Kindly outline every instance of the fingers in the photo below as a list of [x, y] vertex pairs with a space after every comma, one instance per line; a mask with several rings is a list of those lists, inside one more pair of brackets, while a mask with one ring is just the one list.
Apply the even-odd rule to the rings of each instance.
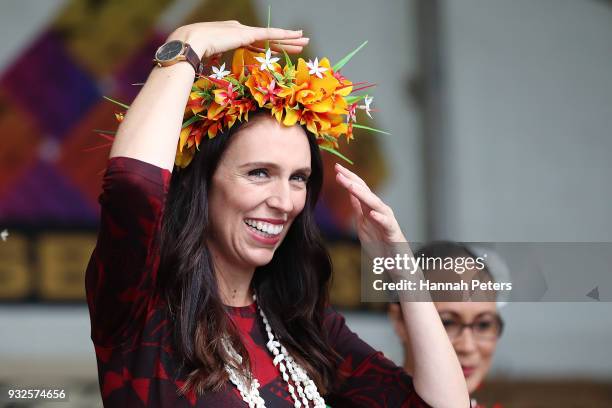
[[272, 28], [250, 27], [254, 32], [254, 40], [278, 40], [293, 39], [297, 39], [302, 37], [302, 30], [289, 30], [277, 28]]
[[286, 45], [304, 46], [308, 44], [310, 38], [306, 37], [301, 37], [299, 38], [292, 39], [276, 40], [271, 40], [270, 42], [271, 44]]
[[369, 214], [370, 218], [374, 220], [376, 223], [380, 225], [387, 234], [393, 231], [394, 229], [394, 224], [391, 218], [391, 217], [388, 216], [382, 213], [378, 212], [374, 210], [371, 210]]
[[[250, 51], [257, 53], [264, 53], [267, 51], [263, 48], [252, 45], [249, 45], [245, 47]], [[279, 53], [271, 48], [272, 52], [271, 51], [272, 55], [278, 55]]]
[[[297, 39], [289, 39], [285, 40], [269, 41], [269, 46], [272, 51], [276, 53], [282, 52], [283, 50], [290, 54], [295, 54], [300, 53], [303, 49], [309, 42], [309, 38], [302, 37]], [[256, 52], [262, 52], [262, 53], [266, 51], [266, 41], [257, 41], [249, 45], [249, 49], [250, 49]]]
[[338, 163], [335, 164], [335, 169], [346, 177], [352, 181], [362, 185], [365, 187], [369, 190], [369, 188], [363, 179], [362, 179], [354, 173], [342, 166]]
[[348, 190], [350, 194], [351, 203], [354, 208], [357, 215], [363, 217], [364, 215], [367, 216], [372, 209], [371, 205], [363, 199], [363, 195], [362, 191], [356, 192], [355, 189], [358, 188], [362, 189], [364, 187], [358, 186], [340, 173], [336, 174], [336, 180]]
[[352, 179], [350, 179], [342, 173], [338, 172], [337, 175], [336, 180], [342, 185], [361, 202], [363, 214], [369, 214], [369, 210], [374, 210], [377, 212], [384, 214], [388, 214], [391, 212], [389, 207], [377, 196], [369, 190], [365, 183], [360, 183]]
[[[269, 46], [271, 50], [273, 55], [277, 55], [284, 50], [289, 54], [298, 54], [303, 50], [303, 46], [285, 45], [281, 45], [271, 42], [270, 42]], [[259, 45], [259, 41], [258, 43], [247, 46], [247, 50], [248, 49], [254, 52], [261, 53], [265, 53], [266, 51], [265, 44]]]
[[270, 48], [274, 51], [278, 52], [282, 52], [284, 50], [289, 54], [298, 54], [302, 52], [303, 48], [303, 46], [288, 45], [281, 45], [273, 43], [270, 43]]
[[[338, 173], [338, 177], [343, 177], [348, 180], [352, 183], [356, 183], [364, 188], [368, 191], [372, 192], [371, 191], [365, 182], [359, 177], [354, 173], [345, 168], [338, 163], [337, 162], [335, 168]], [[365, 215], [369, 215], [371, 208], [366, 205], [364, 201], [361, 204], [361, 216]]]
[[[309, 42], [309, 38], [303, 37], [297, 39], [273, 40], [268, 41], [270, 46], [282, 47], [283, 46], [291, 46], [302, 47], [306, 46]], [[259, 40], [252, 43], [252, 46], [260, 48], [265, 49], [266, 44], [266, 40]]]
[[364, 181], [354, 173], [336, 163], [336, 180], [349, 191], [351, 204], [357, 216], [357, 223], [363, 225], [365, 220], [371, 221], [374, 225], [378, 225], [387, 242], [405, 242], [405, 239], [398, 224], [392, 209], [387, 205], [376, 195], [372, 192]]
[[361, 203], [358, 198], [357, 199], [354, 195], [350, 194], [349, 196], [351, 204], [358, 218], [362, 218], [364, 216], [363, 209], [361, 205]]
[[351, 204], [354, 210], [357, 217], [357, 222], [362, 222], [364, 216], [368, 215], [371, 209], [355, 195], [351, 192], [349, 186], [352, 183], [347, 178], [340, 173], [337, 173], [336, 180], [342, 185], [349, 190], [349, 196]]
[[354, 195], [350, 193], [350, 198], [351, 204], [356, 214], [357, 226], [362, 225], [365, 219], [368, 219], [374, 222], [383, 231], [385, 235], [392, 235], [395, 230], [395, 220], [393, 217], [372, 209], [363, 203]]

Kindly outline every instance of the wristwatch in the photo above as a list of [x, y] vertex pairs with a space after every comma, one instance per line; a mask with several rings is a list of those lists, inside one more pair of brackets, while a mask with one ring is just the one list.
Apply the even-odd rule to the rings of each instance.
[[170, 66], [182, 61], [186, 61], [191, 64], [198, 76], [203, 70], [203, 64], [200, 58], [188, 43], [178, 40], [173, 40], [161, 45], [157, 50], [153, 61], [160, 67]]

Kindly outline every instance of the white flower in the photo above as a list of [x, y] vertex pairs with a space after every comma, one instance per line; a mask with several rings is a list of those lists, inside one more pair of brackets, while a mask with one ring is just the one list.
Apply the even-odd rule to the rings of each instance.
[[277, 62], [280, 59], [277, 57], [272, 58], [271, 55], [271, 51], [268, 47], [265, 54], [265, 58], [259, 57], [255, 57], [256, 60], [261, 63], [260, 70], [264, 72], [265, 69], [274, 70], [273, 63]]
[[328, 68], [323, 67], [319, 66], [318, 57], [317, 57], [313, 63], [311, 60], [308, 61], [307, 66], [309, 69], [309, 73], [310, 75], [315, 74], [318, 78], [322, 78], [322, 72], [324, 72], [328, 70]]
[[359, 108], [365, 110], [367, 115], [371, 118], [372, 118], [371, 113], [370, 115], [371, 110], [370, 106], [373, 101], [373, 97], [365, 95], [364, 101], [365, 105], [360, 105]]
[[212, 67], [213, 73], [210, 77], [218, 79], [221, 79], [230, 73], [230, 71], [226, 71], [225, 68], [225, 63], [223, 63], [219, 68], [215, 67]]

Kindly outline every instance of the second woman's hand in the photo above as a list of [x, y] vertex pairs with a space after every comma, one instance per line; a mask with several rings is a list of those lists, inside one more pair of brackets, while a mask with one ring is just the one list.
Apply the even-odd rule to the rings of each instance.
[[300, 53], [304, 46], [308, 44], [309, 39], [304, 37], [301, 30], [289, 30], [278, 28], [267, 28], [247, 26], [232, 20], [233, 21], [209, 22], [195, 23], [179, 27], [168, 37], [167, 41], [178, 40], [189, 43], [193, 50], [202, 58], [207, 58], [216, 54], [242, 47], [253, 47], [257, 49], [263, 49], [267, 40], [272, 51], [284, 51], [290, 53]]

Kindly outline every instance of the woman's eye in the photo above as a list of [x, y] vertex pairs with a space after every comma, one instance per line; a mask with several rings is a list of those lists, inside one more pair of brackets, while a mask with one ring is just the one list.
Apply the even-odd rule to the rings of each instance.
[[248, 175], [251, 176], [258, 178], [263, 178], [268, 176], [268, 172], [264, 169], [256, 169], [249, 172]]
[[302, 174], [297, 174], [293, 176], [292, 175], [292, 179], [296, 180], [300, 182], [307, 183], [308, 179], [308, 177]]
[[493, 325], [493, 322], [489, 321], [481, 321], [476, 324], [477, 329], [482, 330], [486, 330], [490, 329]]
[[442, 320], [443, 325], [445, 328], [452, 327], [453, 327], [457, 325], [457, 322], [453, 320], [443, 319]]

